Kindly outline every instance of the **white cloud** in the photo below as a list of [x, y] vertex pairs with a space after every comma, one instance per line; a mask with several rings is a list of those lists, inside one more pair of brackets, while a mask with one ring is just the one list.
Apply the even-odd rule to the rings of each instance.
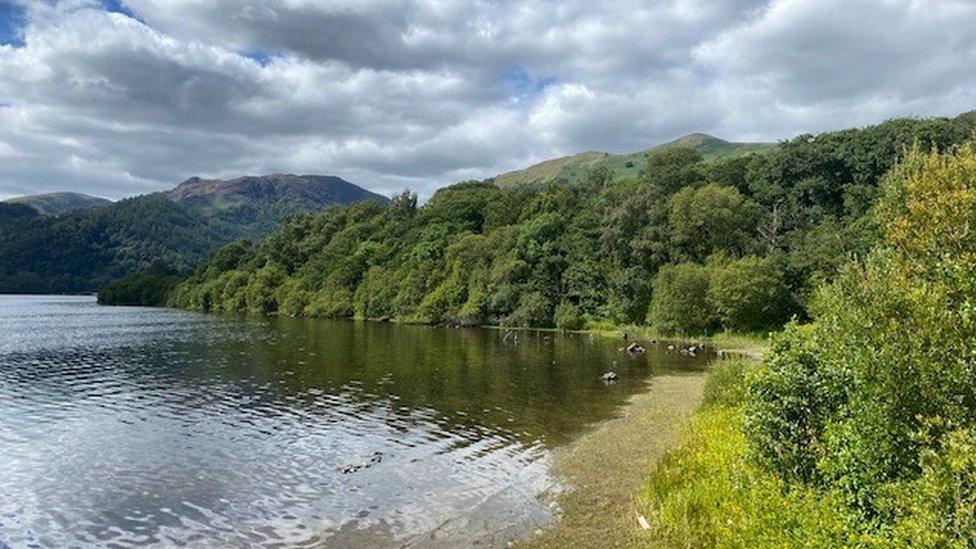
[[383, 193], [408, 186], [426, 195], [441, 185], [465, 178], [480, 178], [553, 156], [591, 149], [630, 151], [692, 131], [704, 131], [735, 139], [775, 139], [799, 132], [860, 125], [899, 115], [953, 114], [976, 106], [976, 4], [960, 0], [769, 0], [552, 1], [524, 0], [125, 0], [124, 5], [136, 18], [106, 11], [98, 0], [63, 0], [59, 2], [18, 2], [25, 10], [24, 46], [0, 46], [0, 194], [72, 189], [112, 197], [164, 189], [191, 175], [221, 176], [280, 171], [335, 174]]

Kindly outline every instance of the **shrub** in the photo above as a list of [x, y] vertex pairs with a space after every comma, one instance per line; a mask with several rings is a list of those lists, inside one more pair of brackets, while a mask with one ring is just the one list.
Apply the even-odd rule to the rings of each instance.
[[762, 258], [751, 256], [711, 267], [708, 297], [717, 312], [723, 327], [728, 330], [742, 332], [754, 332], [776, 328], [783, 325], [790, 315], [791, 307], [789, 292], [783, 280], [782, 269], [773, 258]]
[[551, 326], [552, 319], [550, 311], [550, 303], [540, 292], [531, 292], [522, 295], [517, 308], [506, 320], [505, 325], [521, 327], [546, 327]]
[[748, 389], [747, 380], [747, 373], [754, 369], [755, 365], [747, 359], [739, 358], [718, 361], [711, 368], [706, 379], [703, 392], [703, 406], [739, 406], [745, 401]]
[[938, 449], [924, 452], [921, 457], [922, 473], [918, 479], [895, 489], [889, 503], [888, 513], [894, 517], [891, 533], [892, 544], [899, 546], [950, 547], [976, 547], [976, 430], [971, 428], [954, 431], [946, 436]]
[[[905, 504], [892, 510], [891, 497], [927, 476], [930, 487], [940, 482], [934, 463], [943, 463], [941, 470], [969, 466], [950, 457], [954, 433], [976, 425], [976, 244], [969, 228], [976, 217], [976, 149], [968, 147], [945, 154], [913, 152], [886, 178], [880, 216], [885, 241], [862, 262], [853, 262], [829, 285], [820, 290], [813, 301], [814, 324], [802, 332], [791, 328], [779, 341], [751, 385], [745, 425], [752, 446], [761, 463], [787, 480], [816, 481], [842, 494], [855, 511], [889, 529], [893, 524], [910, 524], [903, 513], [916, 513]], [[954, 540], [976, 535], [973, 522], [953, 521], [954, 532], [928, 532], [935, 536], [951, 535]], [[946, 494], [957, 494], [949, 483]], [[964, 505], [967, 494], [954, 504]]]
[[844, 396], [841, 392], [843, 384], [831, 379], [818, 352], [819, 345], [809, 327], [790, 325], [783, 333], [773, 337], [771, 349], [762, 365], [750, 379], [744, 426], [754, 454], [760, 463], [786, 480], [806, 482], [813, 479], [821, 449], [821, 439], [827, 419]]
[[790, 488], [782, 480], [752, 463], [747, 457], [747, 445], [742, 433], [742, 412], [736, 407], [716, 406], [697, 413], [683, 441], [660, 461], [639, 499], [639, 505], [654, 526], [646, 545], [658, 546], [663, 544], [684, 547], [840, 547], [854, 545], [858, 540], [853, 516], [847, 513], [836, 495], [802, 486]]
[[677, 334], [690, 335], [705, 334], [713, 331], [716, 325], [717, 316], [707, 296], [709, 284], [709, 273], [706, 267], [693, 263], [683, 263], [676, 265], [666, 265], [660, 269], [652, 284], [652, 296], [648, 316], [648, 322], [665, 334]]
[[584, 324], [584, 320], [580, 309], [574, 304], [568, 301], [562, 301], [557, 307], [554, 314], [554, 322], [557, 328], [568, 330], [579, 330], [583, 328]]

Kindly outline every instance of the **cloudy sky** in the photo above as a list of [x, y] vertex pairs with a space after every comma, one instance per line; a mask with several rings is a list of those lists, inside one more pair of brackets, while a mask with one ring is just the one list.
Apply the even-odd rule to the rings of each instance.
[[626, 153], [697, 130], [734, 140], [776, 140], [800, 133], [869, 124], [899, 115], [950, 115], [976, 108], [976, 0], [0, 0], [0, 197], [67, 189], [113, 198], [165, 189], [192, 175], [219, 177], [276, 172], [335, 174], [383, 194], [407, 187], [427, 196], [437, 187], [463, 179], [481, 178], [555, 156], [591, 149]]

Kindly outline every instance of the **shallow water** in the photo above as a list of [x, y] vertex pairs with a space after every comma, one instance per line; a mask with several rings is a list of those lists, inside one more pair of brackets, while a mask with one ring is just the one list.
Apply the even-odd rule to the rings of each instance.
[[[554, 518], [548, 495], [559, 487], [549, 471], [553, 453], [597, 422], [609, 418], [656, 374], [701, 370], [705, 361], [656, 350], [633, 358], [620, 350], [623, 341], [574, 335], [520, 333], [517, 342], [505, 341], [503, 332], [337, 321], [221, 317], [164, 309], [98, 307], [91, 297], [0, 296], [0, 546], [180, 545], [201, 546], [410, 546], [502, 545]], [[607, 370], [617, 370], [622, 380], [608, 387], [598, 379]]]

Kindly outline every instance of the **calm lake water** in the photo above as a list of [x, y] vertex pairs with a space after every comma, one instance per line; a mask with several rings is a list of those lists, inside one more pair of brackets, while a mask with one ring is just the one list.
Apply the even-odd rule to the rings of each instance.
[[[631, 357], [619, 350], [623, 341], [589, 336], [521, 333], [514, 344], [500, 332], [352, 322], [221, 317], [164, 309], [99, 307], [90, 297], [0, 296], [0, 546], [184, 545], [197, 546], [494, 546], [526, 534], [554, 517], [551, 495], [560, 488], [550, 472], [554, 454], [597, 422], [613, 417], [631, 396], [660, 373], [701, 371], [704, 362], [650, 347], [647, 355]], [[622, 380], [608, 387], [598, 379], [607, 370], [617, 370]]]

